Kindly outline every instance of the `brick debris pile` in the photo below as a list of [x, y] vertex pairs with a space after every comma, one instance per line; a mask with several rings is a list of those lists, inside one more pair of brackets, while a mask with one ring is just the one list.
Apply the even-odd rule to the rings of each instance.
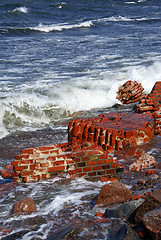
[[134, 103], [141, 99], [144, 96], [143, 93], [144, 88], [142, 87], [141, 83], [139, 83], [136, 81], [129, 81], [131, 80], [128, 81], [121, 86], [119, 88], [117, 93], [117, 97], [115, 97], [123, 103], [123, 104], [127, 104]]

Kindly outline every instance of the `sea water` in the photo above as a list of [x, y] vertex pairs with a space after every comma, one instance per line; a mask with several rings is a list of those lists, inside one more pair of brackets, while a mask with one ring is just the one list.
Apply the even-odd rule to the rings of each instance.
[[[72, 116], [90, 116], [109, 111], [114, 104], [120, 103], [115, 97], [119, 86], [128, 80], [136, 80], [142, 84], [145, 93], [149, 93], [155, 82], [161, 80], [161, 2], [157, 0], [91, 0], [87, 1], [73, 0], [62, 1], [50, 0], [23, 0], [0, 0], [0, 150], [0, 166], [10, 163], [15, 153], [26, 147], [44, 145], [50, 143], [63, 142], [67, 141], [67, 125]], [[29, 195], [36, 201], [42, 215], [49, 216], [58, 214], [64, 207], [66, 202], [71, 201], [73, 214], [81, 209], [83, 195], [79, 195], [77, 192], [70, 196], [70, 185], [61, 185], [57, 193], [58, 185], [50, 181], [45, 183], [28, 184], [14, 188], [6, 196], [2, 194], [1, 205], [1, 217], [6, 225], [11, 227], [15, 226], [16, 217], [9, 218], [8, 211], [16, 201]], [[50, 221], [45, 225], [41, 225], [37, 231], [46, 232], [38, 237], [44, 240], [50, 229]], [[101, 187], [98, 183], [89, 195], [96, 194]], [[26, 239], [31, 239], [37, 232], [26, 235]], [[77, 180], [75, 189], [79, 188], [83, 184]], [[60, 223], [67, 222], [68, 217]], [[94, 239], [104, 239], [99, 236]], [[88, 184], [92, 190], [93, 185]], [[51, 185], [53, 193], [49, 189]]]

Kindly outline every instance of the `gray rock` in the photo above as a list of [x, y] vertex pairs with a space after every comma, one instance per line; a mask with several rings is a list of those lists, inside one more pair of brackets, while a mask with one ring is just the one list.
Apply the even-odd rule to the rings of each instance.
[[129, 219], [130, 217], [134, 212], [144, 201], [145, 200], [141, 198], [138, 200], [134, 200], [124, 203], [120, 205], [117, 205], [113, 207], [107, 207], [104, 214], [104, 217], [109, 218], [113, 217], [114, 218]]
[[118, 225], [118, 229], [117, 231], [113, 231], [113, 232], [109, 234], [109, 236], [107, 240], [141, 240], [140, 236], [127, 224], [123, 223], [125, 224], [123, 224], [119, 226]]

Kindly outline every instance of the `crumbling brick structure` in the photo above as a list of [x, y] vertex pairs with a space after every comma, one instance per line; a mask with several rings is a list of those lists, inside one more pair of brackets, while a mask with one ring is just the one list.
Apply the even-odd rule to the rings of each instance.
[[146, 113], [151, 115], [154, 119], [155, 124], [154, 129], [154, 133], [157, 134], [161, 134], [161, 80], [160, 82], [156, 82], [150, 94], [146, 96], [142, 99], [140, 100], [139, 104], [136, 105], [136, 109], [135, 112], [138, 113]]
[[153, 118], [150, 116], [145, 114], [119, 113], [112, 112], [110, 113], [102, 114], [95, 118], [81, 119], [77, 119], [70, 121], [68, 131], [69, 141], [74, 142], [80, 140], [88, 141], [89, 142], [93, 142], [100, 146], [108, 153], [114, 150], [118, 150], [126, 147], [127, 146], [132, 146], [139, 145], [143, 143], [147, 142], [154, 136], [153, 123]]
[[22, 150], [20, 155], [15, 156], [16, 160], [11, 163], [14, 168], [15, 173], [14, 180], [20, 182], [30, 182], [37, 181], [41, 179], [46, 179], [51, 178], [58, 175], [68, 175], [73, 178], [78, 177], [83, 177], [91, 180], [97, 179], [97, 180], [103, 176], [107, 176], [109, 177], [123, 171], [123, 168], [110, 156], [100, 147], [93, 143], [78, 141], [80, 142], [70, 143], [56, 144], [54, 145], [35, 148], [31, 148]]
[[[94, 118], [83, 118], [71, 120], [68, 127], [68, 142], [61, 144], [56, 144], [49, 146], [25, 149], [21, 151], [21, 154], [16, 156], [14, 161], [11, 164], [14, 170], [14, 180], [20, 182], [31, 182], [50, 178], [57, 175], [68, 175], [71, 177], [84, 177], [87, 179], [98, 179], [104, 176], [112, 177], [118, 173], [123, 171], [123, 169], [109, 154], [110, 152], [124, 149], [128, 146], [135, 146], [147, 142], [156, 134], [161, 134], [161, 82], [157, 82], [149, 95], [144, 97], [136, 107], [136, 113], [118, 113], [114, 112], [102, 114]], [[133, 97], [137, 95], [133, 93]]]

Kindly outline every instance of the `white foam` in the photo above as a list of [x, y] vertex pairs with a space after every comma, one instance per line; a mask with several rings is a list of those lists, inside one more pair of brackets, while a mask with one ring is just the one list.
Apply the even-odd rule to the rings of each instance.
[[28, 13], [28, 9], [25, 7], [18, 7], [14, 9], [13, 12], [18, 12], [16, 11], [24, 13]]
[[77, 24], [56, 24], [48, 25], [44, 25], [40, 23], [38, 26], [34, 27], [30, 27], [29, 29], [37, 31], [46, 32], [46, 33], [54, 31], [59, 31], [72, 29], [77, 28], [88, 28], [92, 26], [93, 25], [92, 21], [84, 21], [86, 22], [82, 22]]

